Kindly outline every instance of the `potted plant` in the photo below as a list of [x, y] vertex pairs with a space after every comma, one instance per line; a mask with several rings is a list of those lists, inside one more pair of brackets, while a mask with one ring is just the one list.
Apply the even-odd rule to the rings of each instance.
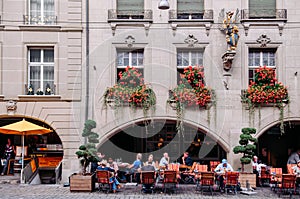
[[177, 111], [177, 116], [178, 120], [177, 125], [177, 129], [181, 130], [182, 126], [183, 114], [184, 109], [188, 107], [205, 107], [212, 101], [213, 91], [205, 85], [203, 67], [194, 66], [196, 67], [189, 66], [185, 68], [183, 74], [181, 74], [181, 80], [178, 86], [169, 92], [169, 98], [167, 102]]
[[84, 127], [82, 135], [86, 140], [87, 138], [87, 143], [80, 146], [78, 151], [76, 151], [76, 154], [79, 159], [82, 169], [80, 173], [71, 175], [70, 180], [70, 190], [73, 191], [93, 191], [94, 189], [94, 174], [87, 172], [87, 169], [91, 162], [99, 161], [98, 160], [96, 145], [99, 141], [98, 140], [99, 135], [97, 133], [93, 132], [92, 133], [92, 129], [96, 127], [96, 122], [92, 120], [87, 120], [84, 125]]
[[242, 134], [240, 135], [239, 146], [235, 146], [233, 149], [234, 154], [238, 154], [240, 153], [244, 155], [240, 158], [240, 160], [242, 167], [242, 173], [240, 174], [240, 178], [239, 180], [244, 188], [246, 184], [247, 179], [252, 187], [256, 187], [256, 174], [250, 173], [245, 173], [244, 170], [244, 165], [246, 164], [250, 164], [252, 159], [255, 154], [256, 147], [255, 143], [257, 142], [257, 138], [252, 137], [252, 133], [253, 134], [257, 133], [255, 128], [243, 128], [242, 130]]
[[251, 82], [247, 90], [243, 93], [242, 98], [242, 102], [248, 103], [250, 109], [249, 113], [253, 113], [256, 105], [260, 107], [265, 105], [272, 104], [275, 106], [279, 107], [280, 111], [280, 127], [281, 133], [284, 133], [283, 119], [284, 117], [283, 112], [284, 114], [284, 103], [289, 103], [288, 94], [287, 88], [280, 82], [276, 78], [275, 70], [274, 70], [265, 66], [259, 68], [255, 70], [255, 76], [254, 81]]
[[118, 74], [120, 79], [114, 86], [107, 89], [104, 95], [105, 103], [107, 104], [111, 104], [113, 103], [115, 107], [123, 106], [128, 105], [135, 108], [140, 106], [144, 111], [144, 115], [150, 107], [154, 107], [156, 100], [155, 92], [144, 83], [144, 79], [142, 77], [142, 73], [137, 69], [133, 67], [127, 66], [124, 72], [121, 72]]

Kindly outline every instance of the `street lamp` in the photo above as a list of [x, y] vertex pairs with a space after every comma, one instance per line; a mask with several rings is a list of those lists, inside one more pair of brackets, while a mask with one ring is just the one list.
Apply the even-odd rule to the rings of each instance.
[[169, 9], [170, 8], [168, 0], [161, 0], [158, 6], [159, 9], [164, 10]]

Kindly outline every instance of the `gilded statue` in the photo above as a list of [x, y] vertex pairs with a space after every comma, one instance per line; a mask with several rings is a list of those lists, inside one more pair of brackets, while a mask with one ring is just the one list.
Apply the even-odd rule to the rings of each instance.
[[[234, 17], [234, 12], [231, 11], [227, 12], [226, 11], [226, 16], [225, 16], [223, 21], [223, 25], [222, 29], [225, 30], [226, 38], [227, 46], [228, 44], [227, 51], [235, 51], [238, 43], [239, 37], [238, 31], [239, 33], [239, 31], [237, 26], [235, 25], [238, 14], [238, 9]], [[222, 10], [223, 12], [225, 11], [223, 10]]]

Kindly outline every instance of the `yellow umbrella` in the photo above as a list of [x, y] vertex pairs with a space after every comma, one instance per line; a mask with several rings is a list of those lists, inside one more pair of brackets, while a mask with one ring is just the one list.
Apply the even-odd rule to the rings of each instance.
[[27, 121], [24, 119], [21, 121], [17, 122], [7, 125], [0, 127], [0, 133], [6, 134], [10, 134], [21, 135], [22, 137], [22, 159], [21, 178], [21, 184], [23, 181], [23, 176], [24, 158], [24, 139], [25, 135], [39, 135], [48, 133], [52, 131], [52, 130], [45, 128]]

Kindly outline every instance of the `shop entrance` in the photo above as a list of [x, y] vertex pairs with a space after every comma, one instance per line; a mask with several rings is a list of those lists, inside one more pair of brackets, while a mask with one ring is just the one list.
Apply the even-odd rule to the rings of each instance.
[[[52, 132], [42, 135], [28, 135], [24, 137], [24, 170], [23, 174], [26, 183], [30, 183], [37, 175], [39, 180], [35, 179], [36, 183], [48, 184], [52, 184], [57, 183], [61, 176], [61, 162], [63, 155], [63, 150], [62, 143], [59, 137], [55, 131], [47, 124], [41, 121], [30, 118], [25, 118], [27, 121], [40, 126], [48, 129], [52, 129]], [[22, 166], [22, 136], [18, 135], [6, 134], [0, 133], [0, 155], [2, 159], [6, 158], [5, 164], [1, 164], [1, 174], [6, 175], [10, 175], [17, 176], [20, 174]], [[18, 122], [24, 119], [24, 117], [4, 117], [0, 119], [0, 127]], [[4, 158], [5, 152], [5, 146], [9, 138], [16, 151], [9, 160], [5, 156]]]
[[290, 121], [284, 123], [284, 129], [285, 133], [281, 134], [280, 130], [279, 125], [276, 125], [267, 130], [265, 133], [258, 138], [258, 153], [259, 157], [262, 161], [264, 163], [273, 167], [279, 167], [283, 169], [283, 172], [287, 172], [286, 167], [287, 161], [290, 154], [300, 148], [300, 121]]
[[226, 157], [226, 152], [219, 144], [212, 139], [202, 130], [194, 126], [184, 125], [184, 129], [182, 133], [177, 133], [176, 126], [176, 121], [161, 121], [157, 120], [155, 121], [146, 121], [129, 126], [121, 130], [109, 138], [106, 142], [102, 144], [98, 150], [106, 155], [106, 158], [111, 157], [118, 160], [120, 159], [124, 162], [130, 162], [134, 161], [136, 153], [142, 153], [143, 155], [142, 161], [146, 161], [149, 154], [154, 154], [154, 161], [159, 161], [165, 151], [169, 154], [171, 162], [177, 162], [184, 152], [188, 151], [191, 158], [195, 161], [208, 164], [211, 160], [219, 160]]

